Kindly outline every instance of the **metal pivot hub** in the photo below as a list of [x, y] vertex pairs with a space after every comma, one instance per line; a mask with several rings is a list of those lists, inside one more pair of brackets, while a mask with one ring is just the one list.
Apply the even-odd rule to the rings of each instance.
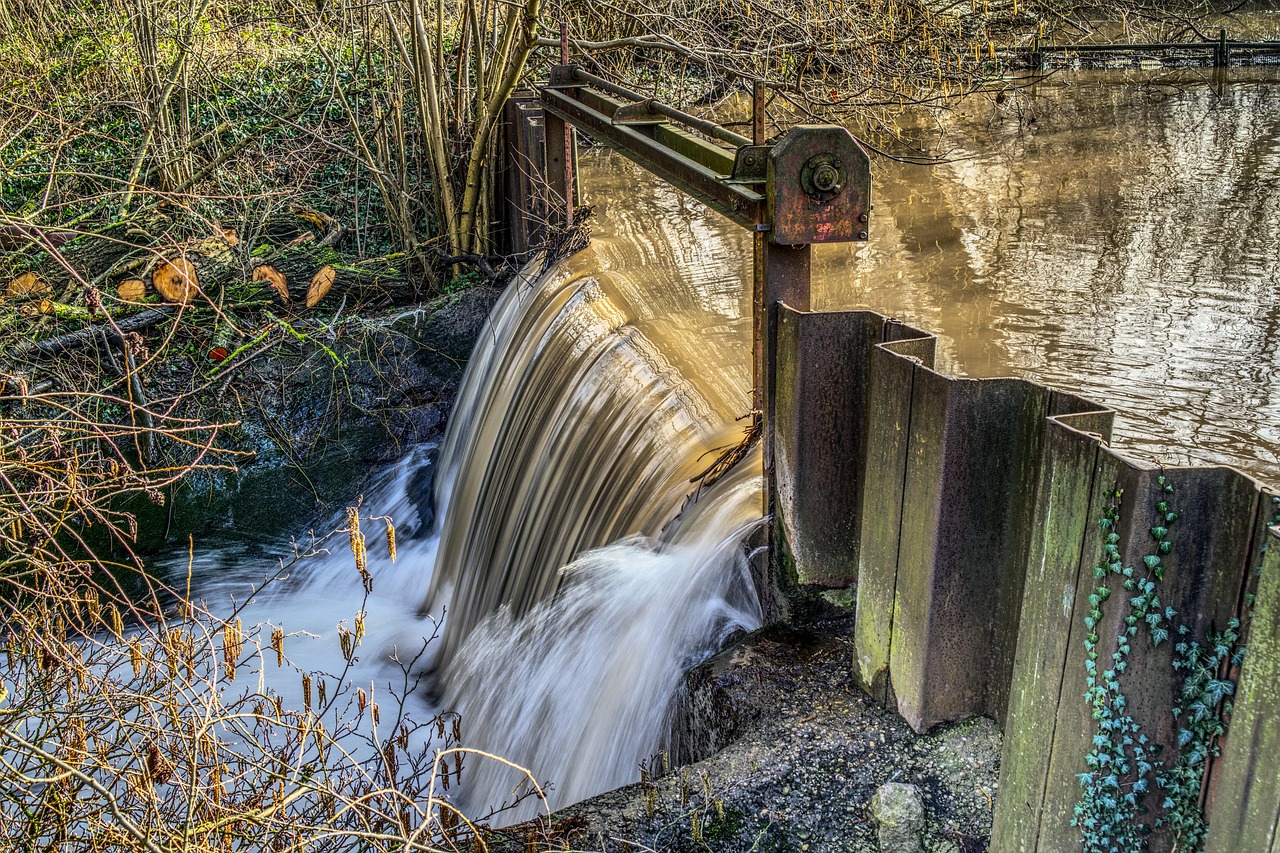
[[841, 161], [832, 154], [826, 153], [813, 156], [803, 166], [800, 177], [802, 190], [811, 198], [820, 203], [827, 203], [842, 191], [844, 184], [844, 177], [841, 172], [842, 166]]

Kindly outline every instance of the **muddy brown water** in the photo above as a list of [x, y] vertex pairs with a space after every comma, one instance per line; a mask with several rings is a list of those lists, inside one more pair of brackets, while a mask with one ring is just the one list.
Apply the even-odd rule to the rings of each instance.
[[[1174, 71], [1060, 73], [997, 104], [993, 99], [972, 102], [918, 139], [946, 153], [947, 162], [928, 167], [874, 158], [875, 207], [869, 244], [818, 247], [815, 251], [814, 309], [870, 308], [937, 333], [941, 367], [954, 374], [978, 377], [1017, 375], [1085, 395], [1120, 411], [1115, 444], [1135, 455], [1171, 464], [1226, 463], [1273, 484], [1280, 478], [1280, 69], [1234, 69], [1221, 81], [1207, 68]], [[611, 269], [625, 270], [622, 298], [635, 318], [658, 312], [668, 317], [648, 330], [669, 357], [731, 412], [747, 409], [749, 374], [749, 241], [732, 223], [656, 180], [614, 153], [597, 148], [582, 158], [584, 200], [596, 206], [595, 247], [586, 259], [607, 280]]]

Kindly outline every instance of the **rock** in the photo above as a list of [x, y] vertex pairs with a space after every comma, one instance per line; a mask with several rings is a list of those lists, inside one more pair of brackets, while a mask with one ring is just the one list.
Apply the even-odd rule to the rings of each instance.
[[[847, 661], [855, 621], [848, 617], [797, 628], [769, 627], [743, 637], [687, 674], [683, 699], [673, 710], [669, 771], [556, 811], [551, 822], [558, 841], [572, 848], [624, 853], [646, 848], [671, 853], [740, 853], [750, 849], [843, 853], [881, 850], [868, 806], [878, 787], [888, 782], [911, 783], [923, 801], [923, 825], [915, 849], [939, 853], [977, 853], [987, 849], [1001, 744], [1000, 731], [992, 721], [977, 718], [918, 735], [900, 717], [879, 707], [850, 681]], [[485, 840], [492, 853], [523, 853], [534, 838], [545, 849], [545, 825], [535, 822], [492, 832]], [[702, 816], [697, 840], [690, 823], [691, 811]]]
[[[138, 547], [144, 551], [165, 549], [167, 542], [193, 534], [225, 533], [268, 543], [303, 528], [308, 521], [337, 512], [357, 498], [365, 478], [420, 444], [439, 439], [470, 352], [500, 291], [476, 286], [413, 308], [368, 312], [329, 327], [301, 327], [315, 340], [297, 344], [288, 342], [239, 369], [225, 390], [209, 390], [192, 411], [177, 412], [199, 420], [215, 410], [221, 420], [236, 422], [219, 436], [223, 445], [236, 453], [236, 470], [200, 470], [186, 477], [163, 507], [137, 496], [125, 506], [138, 519]], [[424, 528], [431, 523], [429, 463], [413, 496]], [[199, 380], [208, 368], [202, 362], [185, 368]]]
[[925, 824], [924, 804], [920, 791], [914, 785], [898, 783], [887, 783], [880, 786], [871, 799], [870, 812], [878, 827], [878, 839], [881, 853], [919, 853], [923, 850], [921, 840]]

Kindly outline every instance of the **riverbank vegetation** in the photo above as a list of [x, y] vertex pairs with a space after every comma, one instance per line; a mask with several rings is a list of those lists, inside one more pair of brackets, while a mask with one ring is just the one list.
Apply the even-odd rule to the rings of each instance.
[[[430, 736], [451, 748], [454, 720], [405, 720], [397, 696], [372, 697], [343, 678], [363, 634], [357, 604], [329, 675], [290, 668], [283, 632], [203, 610], [181, 580], [157, 579], [136, 547], [134, 498], [159, 506], [184, 498], [173, 487], [193, 472], [232, 471], [246, 459], [235, 440], [242, 412], [223, 400], [256, 395], [243, 365], [284, 350], [342, 364], [335, 345], [345, 320], [383, 305], [408, 305], [477, 282], [502, 283], [528, 256], [503, 256], [492, 241], [495, 154], [503, 102], [558, 58], [558, 23], [567, 23], [573, 57], [640, 90], [702, 109], [759, 79], [770, 90], [776, 120], [810, 117], [847, 122], [874, 143], [892, 148], [903, 109], [944, 109], [961, 97], [1006, 90], [1004, 50], [1037, 37], [1083, 37], [1103, 19], [1138, 37], [1176, 38], [1217, 8], [1204, 3], [1073, 4], [972, 0], [749, 0], [716, 4], [687, 0], [457, 0], [183, 0], [0, 0], [0, 607], [0, 814], [11, 849], [142, 850], [448, 849], [471, 830], [444, 795], [462, 754], [424, 750]], [[353, 577], [362, 577], [369, 521], [353, 513], [336, 543], [352, 551]], [[275, 667], [298, 684], [299, 702], [257, 683], [254, 672]], [[572, 246], [575, 235], [553, 235], [543, 250], [554, 255]], [[400, 695], [415, 687], [409, 659]], [[331, 544], [324, 539], [301, 548], [300, 557]]]

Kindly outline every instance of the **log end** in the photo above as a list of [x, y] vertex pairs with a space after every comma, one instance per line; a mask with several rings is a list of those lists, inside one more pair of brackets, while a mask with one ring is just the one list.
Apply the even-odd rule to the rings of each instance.
[[13, 279], [8, 285], [5, 292], [6, 298], [25, 296], [43, 295], [52, 293], [51, 287], [32, 272], [26, 272]]
[[122, 301], [131, 302], [140, 302], [147, 296], [147, 285], [142, 279], [132, 278], [121, 281], [117, 287], [117, 295]]
[[264, 282], [273, 289], [280, 302], [287, 304], [291, 301], [285, 276], [277, 269], [269, 264], [259, 264], [253, 271], [252, 279], [256, 282]]
[[153, 286], [168, 303], [189, 303], [198, 290], [198, 279], [194, 265], [184, 257], [166, 261], [158, 267], [153, 274]]
[[307, 308], [314, 308], [330, 292], [336, 279], [336, 271], [331, 265], [324, 265], [315, 275], [311, 281], [306, 295], [305, 302]]

